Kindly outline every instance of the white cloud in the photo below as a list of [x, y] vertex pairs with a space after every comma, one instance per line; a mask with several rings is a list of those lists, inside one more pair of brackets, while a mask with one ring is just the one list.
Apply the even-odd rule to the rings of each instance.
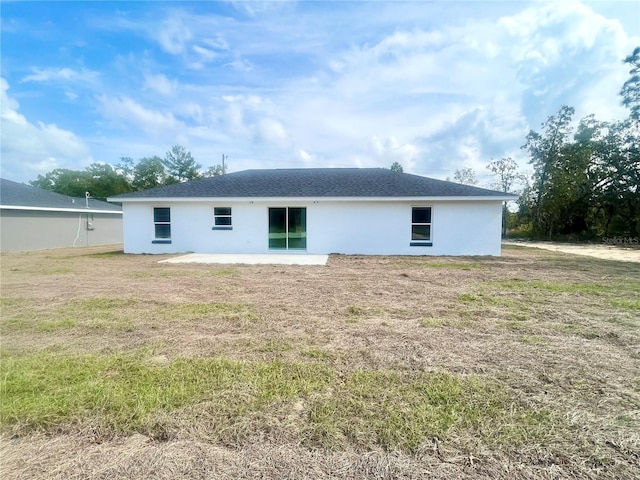
[[310, 153], [303, 149], [298, 149], [296, 153], [296, 158], [300, 160], [303, 164], [307, 164], [313, 166], [317, 164], [318, 160], [317, 156]]
[[393, 163], [397, 161], [407, 170], [414, 170], [420, 153], [419, 147], [410, 143], [400, 144], [397, 139], [393, 136], [382, 138], [375, 136], [370, 138], [367, 143], [375, 164], [378, 165], [388, 167]]
[[[640, 39], [628, 36], [618, 21], [605, 18], [580, 2], [573, 0], [535, 5], [512, 16], [498, 20], [498, 31], [504, 39], [505, 60], [511, 60], [518, 81], [523, 89], [524, 107], [535, 127], [545, 117], [556, 112], [562, 103], [576, 107], [578, 117], [596, 112], [603, 121], [622, 117], [625, 113], [619, 105], [618, 91], [627, 76], [620, 62]], [[536, 107], [539, 111], [534, 113]]]
[[115, 126], [121, 128], [127, 126], [132, 126], [153, 136], [160, 137], [168, 135], [175, 136], [178, 130], [180, 130], [184, 127], [182, 123], [177, 120], [172, 113], [164, 113], [146, 108], [134, 100], [128, 97], [109, 97], [102, 95], [97, 98], [101, 106], [101, 110], [104, 116], [110, 120]]
[[144, 87], [153, 90], [158, 93], [165, 96], [169, 96], [175, 93], [179, 83], [175, 80], [171, 80], [163, 74], [144, 74]]
[[141, 29], [158, 43], [164, 51], [180, 58], [184, 67], [193, 70], [204, 70], [208, 64], [226, 55], [230, 46], [222, 33], [211, 34], [211, 30], [215, 31], [223, 17], [212, 15], [200, 15], [194, 14], [184, 9], [171, 9], [166, 12], [164, 20], [159, 25], [145, 22], [140, 26], [127, 22], [122, 25], [126, 28]]
[[219, 56], [214, 50], [210, 49], [197, 45], [193, 45], [192, 48], [195, 53], [199, 56], [200, 60], [205, 62], [209, 62], [213, 60]]
[[193, 37], [192, 33], [180, 12], [174, 12], [171, 16], [167, 17], [162, 24], [157, 27], [153, 33], [161, 46], [167, 53], [177, 55], [184, 52], [188, 43]]
[[[117, 76], [126, 75], [127, 81], [102, 80], [97, 112], [109, 121], [101, 123], [107, 134], [110, 126], [119, 132], [116, 142], [138, 142], [152, 149], [161, 140], [174, 144], [179, 139], [204, 155], [213, 147], [232, 155], [234, 168], [258, 164], [297, 166], [338, 165], [387, 166], [398, 160], [407, 171], [444, 178], [465, 165], [480, 170], [493, 158], [509, 155], [521, 157], [526, 133], [565, 103], [576, 107], [578, 118], [592, 112], [601, 120], [624, 117], [626, 112], [619, 104], [618, 90], [628, 75], [620, 60], [640, 41], [624, 31], [619, 22], [598, 14], [580, 2], [569, 0], [564, 2], [492, 3], [485, 8], [473, 2], [465, 3], [455, 15], [442, 2], [368, 3], [339, 4], [332, 10], [303, 3], [296, 7], [242, 2], [235, 6], [248, 15], [195, 14], [189, 7], [160, 10], [161, 20], [153, 13], [131, 21], [122, 27], [154, 39], [165, 54], [133, 44], [118, 55], [129, 56], [129, 61], [114, 64]], [[91, 80], [90, 70], [36, 69], [23, 82]], [[84, 98], [73, 98], [78, 86], [65, 88], [75, 108]], [[104, 79], [113, 72], [102, 72]]]
[[[379, 39], [376, 43], [361, 45], [326, 59], [326, 70], [290, 84], [285, 98], [273, 101], [281, 107], [281, 118], [290, 118], [284, 124], [293, 140], [307, 151], [331, 155], [325, 145], [362, 163], [365, 155], [375, 158], [393, 157], [406, 159], [421, 173], [444, 177], [463, 165], [481, 169], [492, 159], [518, 152], [527, 132], [557, 110], [562, 103], [580, 106], [578, 117], [594, 111], [600, 119], [621, 118], [626, 114], [619, 105], [618, 91], [626, 74], [619, 61], [631, 50], [634, 39], [626, 35], [617, 21], [609, 20], [576, 2], [560, 3], [539, 3], [515, 15], [496, 20], [470, 18], [453, 26], [443, 25], [432, 30], [398, 30]], [[368, 149], [357, 146], [362, 137], [369, 138]]]
[[46, 68], [42, 69], [38, 68], [33, 68], [33, 73], [24, 77], [21, 81], [24, 82], [49, 82], [54, 81], [73, 82], [91, 84], [100, 76], [99, 72], [86, 69], [76, 70], [69, 68]]
[[54, 124], [46, 124], [42, 122], [31, 123], [26, 117], [19, 112], [19, 105], [17, 101], [8, 95], [9, 86], [4, 78], [0, 78], [1, 95], [0, 93], [1, 125], [2, 177], [18, 181], [26, 181], [35, 179], [38, 175], [59, 167], [72, 168], [81, 168], [80, 164], [88, 164], [91, 159], [87, 146], [73, 133]]
[[279, 11], [294, 4], [298, 0], [254, 0], [250, 1], [242, 0], [233, 0], [229, 2], [238, 10], [252, 17], [255, 17], [260, 15]]
[[249, 72], [253, 70], [254, 66], [251, 62], [245, 59], [237, 59], [222, 66], [229, 67], [237, 71], [245, 72]]
[[203, 109], [200, 104], [193, 102], [189, 101], [177, 104], [175, 108], [176, 115], [192, 120], [197, 123], [201, 123], [205, 121], [205, 115]]
[[225, 38], [220, 34], [216, 34], [215, 38], [206, 37], [202, 39], [202, 43], [208, 46], [218, 50], [227, 50], [229, 47], [229, 45]]
[[[463, 17], [454, 23], [442, 22], [429, 29], [395, 27], [386, 33], [373, 30], [365, 42], [353, 43], [348, 49], [316, 52], [318, 68], [280, 79], [277, 89], [265, 89], [258, 95], [246, 94], [243, 88], [225, 90], [225, 94], [211, 97], [201, 107], [216, 114], [189, 117], [197, 121], [212, 122], [195, 131], [204, 136], [217, 129], [219, 134], [255, 155], [274, 156], [308, 165], [330, 161], [340, 165], [387, 166], [398, 160], [408, 171], [441, 177], [453, 174], [454, 169], [470, 166], [480, 172], [491, 159], [509, 155], [523, 158], [519, 149], [529, 128], [535, 128], [564, 103], [583, 106], [582, 116], [593, 111], [604, 120], [623, 116], [617, 93], [627, 72], [619, 66], [632, 41], [617, 22], [597, 14], [579, 2], [539, 3], [508, 16]], [[226, 41], [227, 31], [212, 42], [209, 36], [191, 38], [191, 52], [199, 55], [197, 65], [203, 69], [207, 59], [213, 59], [218, 43], [237, 59], [222, 65], [238, 71], [265, 71], [265, 67], [240, 56]]]
[[258, 121], [254, 128], [255, 133], [255, 137], [258, 141], [279, 146], [287, 146], [289, 143], [289, 137], [283, 125], [279, 121], [272, 118], [265, 118]]

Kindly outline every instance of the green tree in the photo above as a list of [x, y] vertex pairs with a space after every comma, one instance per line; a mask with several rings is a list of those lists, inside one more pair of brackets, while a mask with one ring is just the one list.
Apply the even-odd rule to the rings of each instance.
[[634, 49], [631, 55], [627, 56], [623, 62], [632, 66], [629, 72], [631, 76], [624, 84], [620, 92], [622, 99], [622, 104], [630, 109], [630, 119], [636, 122], [640, 122], [640, 45]]
[[527, 145], [534, 166], [533, 185], [524, 191], [520, 201], [520, 218], [531, 220], [533, 236], [552, 236], [562, 234], [598, 236], [605, 235], [636, 236], [640, 231], [640, 158], [637, 147], [637, 130], [629, 121], [612, 123], [597, 121], [593, 115], [582, 118], [573, 136], [570, 124], [570, 109], [564, 106], [561, 115], [550, 117], [542, 134], [530, 132]]
[[[507, 193], [513, 193], [512, 191], [516, 185], [526, 184], [526, 177], [518, 171], [518, 165], [511, 157], [505, 157], [490, 162], [487, 166], [495, 178], [492, 188]], [[509, 217], [509, 212], [507, 202], [503, 202], [502, 235], [506, 237], [507, 229], [507, 221]]]
[[29, 182], [33, 186], [72, 197], [84, 197], [89, 188], [90, 184], [89, 176], [86, 171], [79, 171], [57, 168], [43, 175], [38, 175], [37, 179]]
[[227, 166], [225, 163], [224, 168], [221, 164], [217, 164], [213, 166], [210, 166], [202, 175], [205, 177], [209, 177], [220, 176], [225, 174], [227, 170]]
[[594, 179], [592, 202], [593, 210], [592, 214], [595, 233], [599, 235], [623, 235], [636, 236], [640, 234], [640, 156], [638, 150], [638, 136], [637, 129], [629, 121], [624, 122], [604, 123], [597, 141], [593, 143], [593, 158], [590, 172]]
[[404, 171], [402, 166], [399, 162], [395, 161], [395, 163], [394, 161], [390, 167], [390, 169], [391, 171], [399, 173], [403, 173]]
[[92, 163], [87, 167], [85, 171], [88, 181], [87, 190], [93, 198], [104, 200], [110, 196], [130, 192], [132, 189], [127, 179], [121, 174], [112, 165], [105, 163]]
[[190, 152], [186, 150], [182, 145], [174, 145], [171, 150], [166, 153], [164, 161], [165, 166], [169, 175], [175, 178], [178, 182], [182, 182], [195, 179], [201, 177], [200, 170], [203, 167], [195, 161]]
[[90, 193], [91, 197], [104, 200], [109, 196], [131, 191], [131, 186], [125, 177], [111, 165], [104, 163], [93, 163], [82, 171], [66, 169], [56, 169], [44, 175], [39, 175], [37, 179], [28, 183], [34, 186], [72, 197], [79, 197], [84, 198], [86, 191]]
[[[478, 180], [477, 180], [475, 171], [471, 168], [465, 167], [454, 172], [453, 181], [461, 184], [474, 186], [478, 184]], [[449, 178], [446, 179], [449, 181]]]
[[136, 163], [134, 159], [130, 157], [121, 157], [119, 162], [115, 167], [116, 171], [130, 182], [133, 180], [133, 173]]
[[528, 150], [530, 157], [530, 163], [534, 166], [533, 184], [526, 196], [534, 201], [527, 208], [531, 215], [532, 230], [534, 235], [551, 235], [557, 232], [557, 216], [551, 204], [554, 200], [551, 190], [553, 186], [552, 179], [562, 163], [566, 145], [571, 132], [571, 120], [575, 110], [567, 106], [562, 106], [558, 114], [550, 116], [542, 125], [542, 133], [530, 131], [522, 148]]
[[137, 191], [144, 190], [177, 182], [174, 178], [169, 176], [165, 168], [163, 160], [157, 156], [141, 158], [134, 166], [133, 171], [132, 187]]

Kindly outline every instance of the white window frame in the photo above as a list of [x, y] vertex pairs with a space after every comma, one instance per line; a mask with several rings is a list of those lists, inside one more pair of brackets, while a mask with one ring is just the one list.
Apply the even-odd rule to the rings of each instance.
[[[233, 211], [231, 206], [213, 206], [212, 209], [213, 221], [213, 225], [212, 230], [233, 230]], [[229, 218], [229, 224], [218, 224], [218, 220], [223, 218]], [[228, 209], [229, 213], [227, 214], [219, 214], [221, 213], [216, 214], [216, 209]]]
[[[410, 213], [411, 217], [410, 240], [410, 246], [425, 246], [429, 247], [433, 245], [433, 220], [434, 210], [432, 205], [412, 205]], [[414, 222], [413, 218], [414, 208], [430, 209], [430, 222]], [[413, 226], [429, 226], [429, 240], [419, 240], [413, 239]]]
[[[171, 206], [163, 205], [152, 206], [153, 239], [152, 243], [168, 244], [172, 242], [171, 221]], [[156, 209], [163, 209], [165, 208], [169, 210], [169, 222], [157, 221], [155, 215]], [[158, 238], [156, 235], [156, 225], [169, 225], [169, 238]]]

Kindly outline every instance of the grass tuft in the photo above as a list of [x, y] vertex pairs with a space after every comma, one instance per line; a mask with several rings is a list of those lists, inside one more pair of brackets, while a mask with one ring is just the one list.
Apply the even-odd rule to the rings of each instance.
[[492, 286], [513, 291], [531, 291], [539, 290], [552, 293], [582, 294], [595, 295], [606, 293], [611, 291], [611, 286], [593, 283], [574, 283], [554, 282], [535, 280], [528, 281], [522, 280], [500, 280], [498, 281], [487, 282], [487, 286]]
[[315, 347], [310, 347], [302, 352], [303, 355], [309, 358], [319, 360], [329, 360], [333, 358], [333, 355], [325, 350]]
[[624, 298], [616, 298], [610, 300], [611, 305], [616, 308], [627, 310], [636, 311], [640, 311], [640, 300], [636, 299]]
[[347, 323], [357, 323], [364, 314], [364, 310], [362, 307], [355, 305], [351, 305], [347, 307]]
[[533, 345], [548, 345], [549, 342], [543, 337], [539, 335], [523, 335], [519, 337], [519, 341], [524, 344]]
[[182, 304], [169, 307], [165, 313], [166, 318], [173, 318], [177, 317], [186, 320], [198, 320], [213, 317], [228, 320], [244, 320], [255, 321], [259, 317], [249, 305], [225, 303], [191, 303], [189, 304]]
[[69, 329], [76, 327], [77, 323], [74, 319], [68, 318], [63, 318], [55, 320], [44, 321], [38, 324], [37, 329], [43, 332], [52, 332], [60, 330]]

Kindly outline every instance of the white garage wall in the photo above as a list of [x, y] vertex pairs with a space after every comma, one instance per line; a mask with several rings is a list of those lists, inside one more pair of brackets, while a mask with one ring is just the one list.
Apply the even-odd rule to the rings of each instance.
[[[268, 207], [307, 207], [307, 253], [314, 254], [338, 253], [351, 254], [452, 255], [500, 255], [501, 201], [415, 202], [332, 202], [286, 203], [254, 202], [245, 201], [216, 203], [124, 203], [124, 244], [126, 253], [178, 253], [187, 252], [210, 253], [268, 253]], [[411, 206], [432, 205], [432, 247], [411, 247]], [[171, 211], [172, 244], [154, 244], [153, 206], [169, 206]], [[232, 208], [233, 230], [213, 230], [213, 206]]]

